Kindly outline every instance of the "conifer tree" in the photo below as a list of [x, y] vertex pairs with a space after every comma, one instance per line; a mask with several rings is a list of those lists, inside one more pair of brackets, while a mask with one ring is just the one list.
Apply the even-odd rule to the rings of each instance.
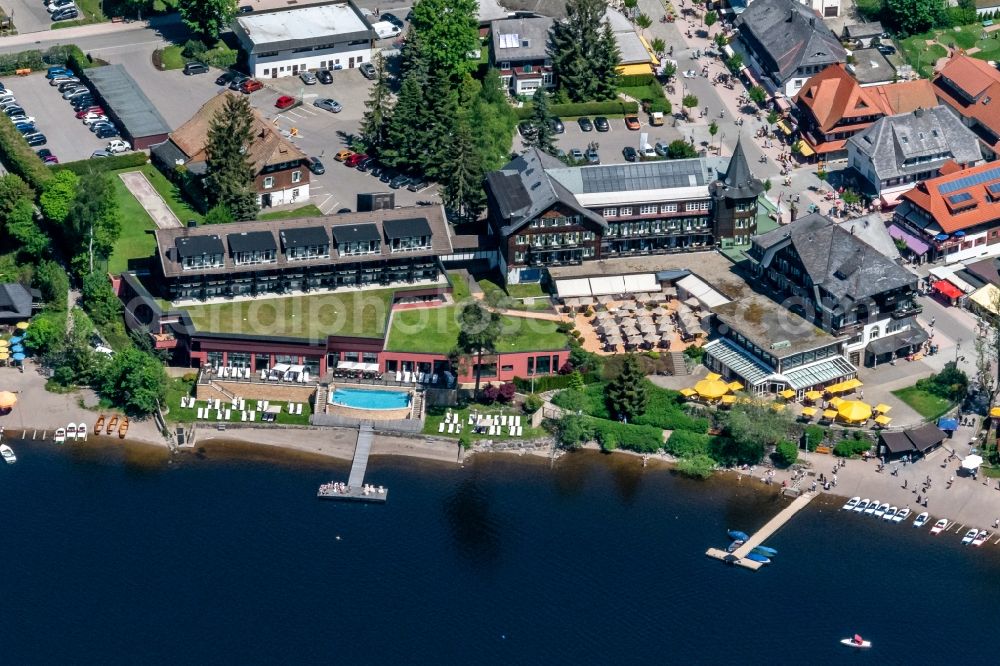
[[554, 141], [554, 133], [551, 123], [553, 119], [548, 106], [548, 96], [540, 86], [533, 95], [533, 114], [530, 122], [534, 130], [527, 142], [545, 152], [553, 154], [555, 150]]
[[635, 355], [630, 353], [625, 357], [621, 372], [607, 385], [605, 392], [608, 403], [616, 417], [621, 420], [633, 421], [636, 417], [644, 413], [648, 400], [648, 396], [645, 383], [646, 381]]
[[451, 159], [444, 174], [443, 195], [445, 205], [461, 221], [475, 220], [485, 205], [485, 196], [482, 184], [484, 173], [479, 149], [476, 145], [469, 122], [462, 116], [457, 123], [450, 150]]
[[253, 220], [259, 211], [256, 194], [252, 189], [254, 174], [248, 155], [253, 139], [252, 128], [253, 116], [247, 96], [229, 94], [224, 105], [211, 120], [206, 148], [207, 174], [205, 178], [206, 195], [211, 206], [222, 204], [227, 207], [236, 220]]
[[609, 23], [605, 23], [593, 58], [594, 66], [594, 75], [596, 79], [594, 87], [594, 99], [599, 101], [612, 100], [617, 97], [617, 91], [620, 81], [620, 75], [617, 69], [621, 61], [621, 57], [614, 34]]
[[607, 6], [602, 0], [569, 0], [566, 5], [567, 19], [554, 23], [551, 34], [550, 53], [557, 85], [574, 103], [614, 98], [616, 92], [609, 93], [609, 86], [617, 83], [618, 52], [610, 26], [601, 23]]
[[399, 168], [407, 167], [413, 164], [416, 156], [423, 150], [419, 140], [421, 119], [425, 111], [424, 104], [424, 89], [427, 83], [426, 72], [421, 66], [410, 71], [404, 78], [387, 132], [387, 142], [382, 148], [382, 159], [388, 165]]
[[378, 53], [373, 62], [376, 73], [375, 83], [372, 88], [369, 98], [365, 103], [366, 109], [362, 121], [361, 134], [369, 155], [378, 156], [382, 148], [387, 144], [389, 130], [392, 114], [392, 98], [384, 58]]

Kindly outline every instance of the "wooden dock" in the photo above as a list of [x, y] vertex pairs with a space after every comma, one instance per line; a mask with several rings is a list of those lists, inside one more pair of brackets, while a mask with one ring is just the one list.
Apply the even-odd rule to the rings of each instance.
[[798, 512], [804, 508], [817, 494], [816, 492], [806, 492], [795, 499], [749, 538], [744, 544], [731, 553], [723, 549], [711, 548], [706, 551], [707, 556], [753, 570], [759, 569], [763, 563], [745, 559], [750, 552], [769, 538]]
[[371, 450], [374, 440], [374, 428], [369, 424], [362, 424], [359, 428], [356, 446], [348, 481], [344, 490], [326, 491], [321, 487], [317, 494], [318, 498], [327, 499], [381, 503], [387, 500], [388, 489], [380, 487], [365, 488], [364, 479]]

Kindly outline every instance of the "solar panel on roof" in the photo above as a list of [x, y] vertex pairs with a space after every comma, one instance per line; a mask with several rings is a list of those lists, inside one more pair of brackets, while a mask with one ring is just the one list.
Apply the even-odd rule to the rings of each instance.
[[1000, 179], [1000, 166], [996, 166], [975, 174], [961, 178], [952, 182], [944, 184], [937, 189], [942, 194], [946, 194], [990, 181]]
[[993, 183], [987, 186], [988, 191], [992, 194], [1000, 194], [1000, 182], [996, 182], [998, 183]]
[[700, 160], [685, 160], [621, 165], [609, 165], [586, 167], [581, 174], [584, 193], [662, 189], [696, 186], [705, 183]]
[[951, 204], [959, 204], [963, 202], [972, 200], [973, 198], [971, 194], [967, 192], [963, 192], [958, 194], [952, 195], [947, 198]]

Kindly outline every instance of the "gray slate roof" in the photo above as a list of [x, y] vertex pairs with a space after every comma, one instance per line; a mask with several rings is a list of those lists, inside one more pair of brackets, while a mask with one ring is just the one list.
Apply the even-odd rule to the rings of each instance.
[[878, 37], [885, 31], [880, 22], [876, 21], [867, 23], [847, 25], [844, 29], [844, 36], [849, 39], [854, 39]]
[[761, 47], [772, 63], [762, 62], [765, 67], [777, 67], [768, 73], [783, 82], [791, 78], [799, 67], [846, 62], [846, 52], [835, 35], [812, 9], [793, 0], [757, 0], [738, 16], [735, 22], [742, 38], [748, 32], [752, 37], [748, 40], [750, 49], [758, 52]]
[[29, 318], [32, 312], [32, 293], [20, 283], [8, 283], [0, 285], [0, 321], [17, 322]]
[[[520, 18], [497, 20], [492, 22], [491, 29], [491, 36], [493, 53], [496, 61], [509, 61], [514, 62], [544, 60], [548, 57], [548, 50], [549, 32], [553, 23], [553, 19], [545, 17], [537, 18]], [[517, 45], [513, 47], [505, 46], [508, 38]]]
[[813, 213], [784, 226], [753, 238], [753, 244], [765, 250], [762, 263], [767, 267], [774, 255], [774, 251], [790, 244], [800, 259], [813, 284], [821, 287], [839, 302], [860, 300], [910, 284], [915, 288], [917, 280], [915, 276], [846, 228], [819, 214]]
[[551, 17], [560, 19], [566, 17], [566, 4], [565, 0], [501, 0], [501, 5], [512, 11], [533, 13], [538, 15]]
[[952, 159], [961, 164], [974, 164], [983, 160], [977, 137], [963, 125], [960, 119], [942, 104], [930, 109], [918, 109], [909, 113], [883, 117], [868, 128], [848, 139], [848, 148], [854, 146], [861, 154], [870, 156], [879, 180], [905, 176], [938, 168], [945, 162]]
[[504, 237], [510, 236], [539, 215], [557, 203], [577, 213], [605, 230], [608, 224], [602, 217], [579, 205], [574, 196], [566, 187], [546, 173], [546, 169], [557, 169], [565, 166], [560, 160], [535, 148], [530, 148], [499, 170], [486, 175], [487, 187], [492, 191], [504, 223], [500, 231]]

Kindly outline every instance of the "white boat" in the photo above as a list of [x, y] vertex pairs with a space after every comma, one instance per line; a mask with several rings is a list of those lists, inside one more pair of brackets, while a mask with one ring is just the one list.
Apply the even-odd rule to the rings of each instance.
[[850, 499], [843, 505], [842, 510], [853, 510], [860, 502], [862, 498], [859, 496]]
[[860, 501], [853, 509], [853, 511], [858, 512], [863, 512], [869, 505], [871, 501], [867, 498]]
[[973, 528], [967, 531], [961, 542], [963, 545], [967, 545], [971, 543], [979, 534], [979, 529]]
[[66, 428], [66, 439], [75, 439], [77, 435], [77, 427], [75, 423], [69, 423]]
[[77, 425], [77, 438], [80, 439], [86, 440], [88, 435], [89, 430], [86, 423], [81, 423]]
[[873, 499], [866, 509], [862, 512], [866, 515], [872, 515], [880, 505], [880, 501], [876, 499]]
[[972, 545], [977, 547], [982, 545], [988, 540], [989, 536], [986, 530], [980, 530], [975, 539], [973, 540]]
[[883, 516], [883, 520], [888, 521], [893, 521], [898, 511], [898, 507], [892, 506], [885, 511]]
[[55, 431], [54, 439], [55, 443], [60, 444], [65, 442], [66, 438], [66, 431], [64, 428], [60, 428]]
[[894, 523], [900, 523], [904, 520], [911, 514], [911, 510], [907, 507], [898, 511], [892, 519]]
[[945, 518], [940, 518], [932, 527], [930, 531], [931, 534], [938, 534], [945, 529], [948, 525], [948, 520]]
[[0, 454], [3, 458], [6, 463], [11, 464], [15, 463], [17, 459], [12, 448], [6, 444], [2, 444], [0, 447]]
[[840, 643], [844, 645], [856, 648], [871, 648], [872, 646], [871, 642], [862, 638], [861, 636], [856, 634], [853, 638], [847, 638], [841, 639]]
[[928, 512], [921, 512], [916, 518], [913, 523], [914, 528], [920, 528], [924, 526], [928, 522], [930, 517]]
[[876, 518], [883, 518], [886, 512], [891, 506], [887, 503], [882, 503], [876, 508], [873, 514]]

